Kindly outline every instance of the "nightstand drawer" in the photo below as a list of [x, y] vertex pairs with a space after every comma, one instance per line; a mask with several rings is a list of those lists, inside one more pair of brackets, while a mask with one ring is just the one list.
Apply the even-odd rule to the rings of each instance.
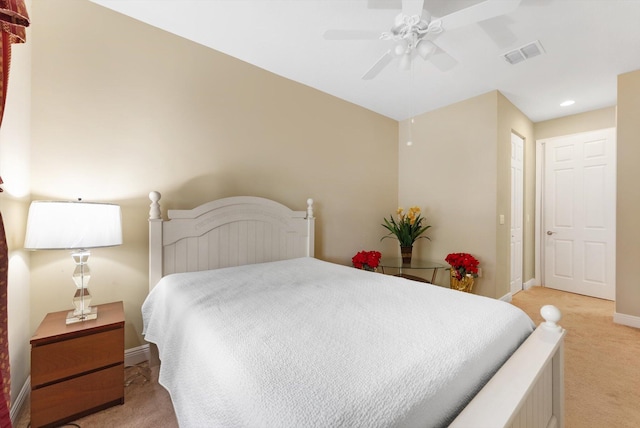
[[78, 418], [114, 405], [124, 403], [124, 331], [125, 319], [123, 302], [114, 302], [96, 306], [98, 313], [97, 319], [71, 324], [66, 324], [67, 311], [60, 311], [47, 314], [31, 338], [31, 428], [55, 427]]
[[124, 363], [124, 328], [115, 329], [37, 346], [32, 347], [32, 363], [31, 382], [34, 387], [56, 381], [118, 363]]
[[62, 421], [68, 421], [100, 409], [116, 404], [124, 404], [124, 363], [115, 366], [40, 388], [31, 391], [31, 426], [38, 427], [50, 425], [56, 426]]

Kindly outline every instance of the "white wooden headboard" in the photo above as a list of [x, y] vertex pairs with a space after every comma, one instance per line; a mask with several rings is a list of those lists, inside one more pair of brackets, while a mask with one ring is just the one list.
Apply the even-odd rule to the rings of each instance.
[[314, 255], [314, 232], [313, 199], [307, 199], [307, 211], [293, 211], [280, 203], [260, 197], [231, 197], [209, 202], [189, 210], [168, 210], [168, 220], [162, 219], [159, 201], [161, 197], [160, 193], [154, 191], [149, 194], [151, 202], [149, 216], [149, 292], [163, 276], [173, 273], [197, 271], [287, 259]]

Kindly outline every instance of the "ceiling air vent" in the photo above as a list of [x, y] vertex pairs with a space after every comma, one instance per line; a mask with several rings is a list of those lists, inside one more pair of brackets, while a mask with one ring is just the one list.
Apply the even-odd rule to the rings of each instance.
[[513, 65], [542, 54], [545, 52], [542, 46], [539, 41], [535, 41], [514, 50], [507, 52], [501, 56], [509, 63]]

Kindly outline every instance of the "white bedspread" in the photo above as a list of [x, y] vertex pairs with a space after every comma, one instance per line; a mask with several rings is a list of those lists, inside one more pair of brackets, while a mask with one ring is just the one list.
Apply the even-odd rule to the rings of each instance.
[[180, 426], [184, 428], [223, 427], [413, 427], [446, 426], [508, 357], [533, 330], [533, 323], [522, 311], [507, 303], [378, 273], [369, 272], [307, 258], [167, 276], [150, 293], [142, 308], [146, 339], [157, 344], [161, 361], [160, 383], [170, 391]]

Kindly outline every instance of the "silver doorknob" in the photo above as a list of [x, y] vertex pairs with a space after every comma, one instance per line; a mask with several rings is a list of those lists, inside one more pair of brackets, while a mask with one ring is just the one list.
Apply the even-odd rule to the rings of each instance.
[[549, 235], [549, 236], [554, 234], [556, 232], [548, 231], [547, 230], [546, 234]]

